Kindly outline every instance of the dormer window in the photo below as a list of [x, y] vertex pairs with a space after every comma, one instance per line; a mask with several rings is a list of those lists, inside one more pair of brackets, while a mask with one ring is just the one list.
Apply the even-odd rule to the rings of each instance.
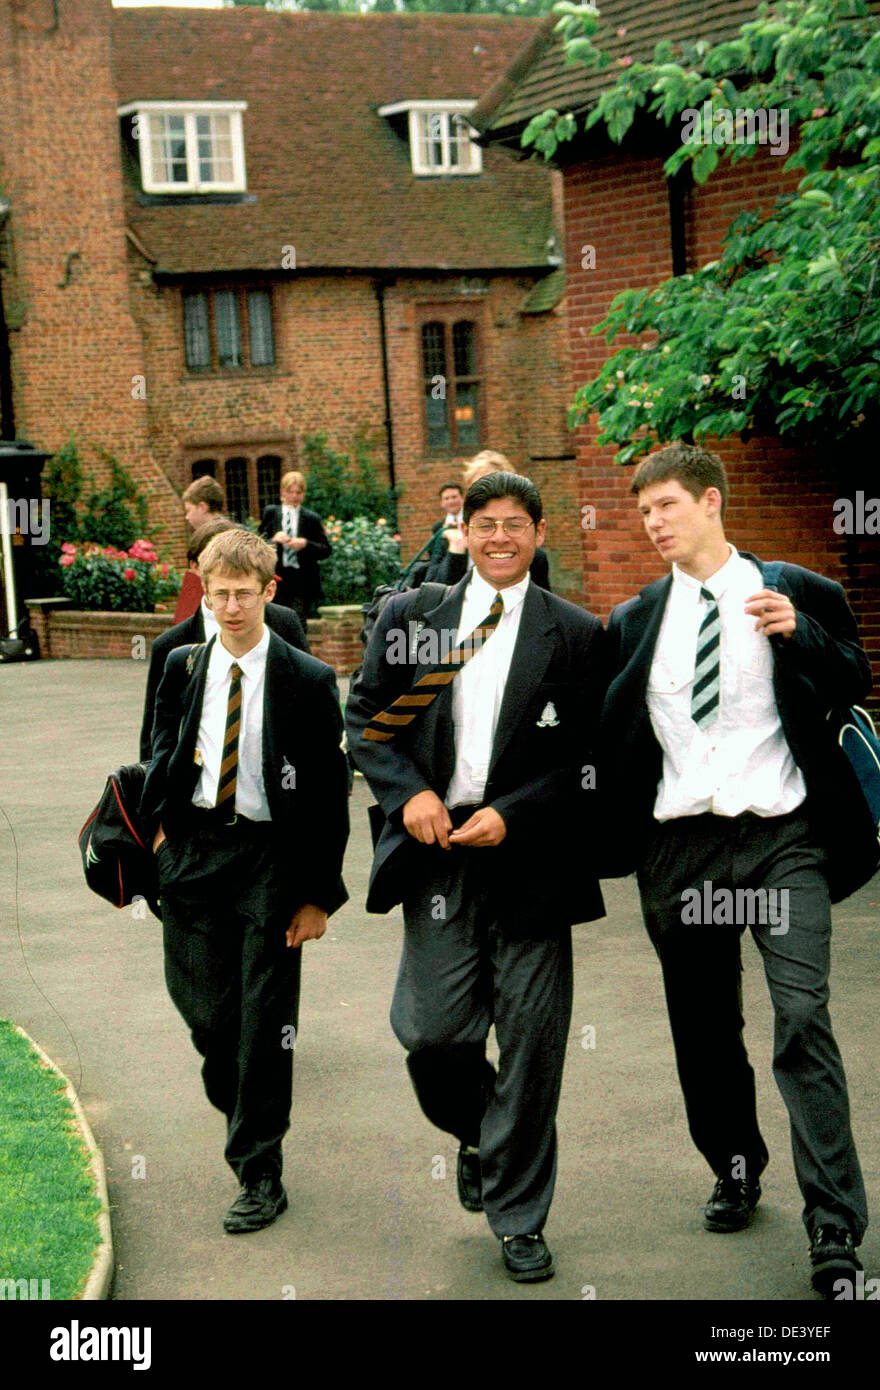
[[476, 175], [482, 171], [482, 151], [473, 141], [474, 131], [467, 120], [467, 113], [477, 104], [472, 100], [451, 101], [403, 101], [380, 107], [378, 115], [385, 117], [407, 116], [412, 170], [417, 176], [456, 175]]
[[119, 114], [131, 120], [131, 132], [138, 145], [142, 186], [146, 193], [184, 193], [245, 192], [246, 183], [241, 113], [248, 105], [244, 102], [198, 102], [194, 103], [145, 101], [119, 107]]

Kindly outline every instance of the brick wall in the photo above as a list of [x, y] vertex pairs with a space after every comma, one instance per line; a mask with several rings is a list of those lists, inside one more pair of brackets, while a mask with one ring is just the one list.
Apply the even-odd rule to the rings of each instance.
[[[859, 622], [862, 636], [880, 684], [880, 537], [863, 537], [851, 542], [833, 532], [833, 501], [861, 486], [871, 491], [871, 461], [817, 450], [793, 449], [774, 439], [752, 438], [746, 445], [737, 437], [706, 441], [724, 460], [729, 470], [732, 497], [726, 527], [731, 542], [766, 559], [787, 559], [843, 582]], [[591, 328], [604, 317], [613, 297], [624, 288], [660, 283], [672, 274], [666, 186], [659, 160], [620, 153], [576, 166], [566, 173], [566, 260], [569, 271], [568, 314], [573, 378], [577, 386], [596, 375], [610, 354], [629, 340], [620, 335], [609, 349], [603, 335], [591, 336]], [[644, 535], [628, 486], [633, 470], [613, 463], [614, 448], [598, 449], [594, 424], [577, 430], [577, 468], [580, 501], [597, 507], [597, 529], [582, 533], [584, 602], [605, 620], [612, 607], [664, 572], [665, 566]], [[722, 169], [691, 195], [685, 221], [690, 266], [696, 267], [719, 255], [723, 233], [740, 210], [770, 203], [777, 194], [793, 187], [797, 176], [781, 174], [783, 160], [762, 150], [755, 158]], [[596, 269], [581, 269], [582, 246], [587, 243], [596, 247]]]
[[153, 518], [167, 527], [163, 539], [180, 540], [183, 534], [179, 504], [150, 450], [145, 403], [133, 395], [133, 378], [145, 371], [142, 344], [129, 309], [116, 93], [111, 76], [109, 26], [112, 12], [109, 0], [65, 0], [59, 7], [59, 25], [52, 33], [53, 7], [49, 0], [0, 0], [0, 178], [13, 207], [2, 245], [4, 302], [9, 317], [17, 434], [52, 452], [74, 433], [100, 483], [105, 472], [97, 448], [107, 448], [140, 477], [149, 492]]

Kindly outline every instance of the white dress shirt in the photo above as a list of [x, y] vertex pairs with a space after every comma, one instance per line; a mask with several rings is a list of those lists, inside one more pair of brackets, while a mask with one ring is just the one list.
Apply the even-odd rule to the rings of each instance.
[[[663, 752], [663, 770], [653, 813], [658, 821], [705, 813], [733, 817], [747, 811], [763, 817], [787, 814], [803, 802], [807, 793], [803, 777], [792, 756], [779, 719], [773, 687], [773, 657], [768, 638], [755, 629], [756, 618], [744, 612], [745, 601], [764, 587], [761, 570], [731, 547], [728, 561], [702, 584], [673, 565], [671, 589], [656, 646], [648, 684], [647, 701], [652, 725]], [[708, 728], [698, 728], [690, 715], [698, 632], [708, 609], [700, 597], [701, 586], [709, 590], [717, 600], [721, 625], [720, 658], [720, 701], [718, 719]]]
[[[452, 683], [452, 710], [455, 735], [456, 762], [445, 800], [447, 807], [482, 802], [488, 775], [495, 732], [523, 610], [523, 601], [531, 579], [528, 575], [518, 583], [500, 591], [505, 609], [496, 628], [470, 660], [460, 670]], [[459, 626], [455, 640], [456, 646], [472, 633], [488, 615], [498, 592], [474, 570], [465, 592]]]
[[202, 771], [192, 798], [194, 806], [212, 809], [216, 804], [231, 679], [230, 667], [237, 663], [242, 672], [242, 698], [235, 800], [235, 811], [254, 821], [269, 821], [271, 817], [262, 774], [263, 710], [269, 632], [265, 625], [260, 642], [242, 657], [236, 657], [225, 648], [219, 638], [214, 643], [209, 657], [200, 724], [196, 747], [196, 760], [201, 762]]

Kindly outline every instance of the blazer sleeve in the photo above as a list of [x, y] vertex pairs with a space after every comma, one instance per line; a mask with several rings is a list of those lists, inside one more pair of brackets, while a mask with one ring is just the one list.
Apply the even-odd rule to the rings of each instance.
[[394, 630], [408, 634], [407, 607], [414, 601], [411, 593], [392, 596], [381, 612], [368, 642], [361, 671], [352, 682], [346, 706], [346, 728], [350, 758], [363, 774], [386, 816], [390, 818], [412, 797], [422, 791], [432, 789], [431, 784], [418, 768], [405, 743], [394, 740], [390, 743], [362, 739], [363, 732], [374, 715], [391, 704], [396, 697], [409, 689], [413, 681], [413, 668], [408, 662], [391, 660], [395, 653]]
[[271, 505], [265, 508], [259, 527], [259, 533], [261, 537], [271, 541], [272, 536], [280, 529], [280, 518], [277, 517], [278, 508]]
[[349, 831], [349, 794], [347, 761], [342, 749], [343, 725], [335, 674], [329, 667], [311, 681], [308, 715], [304, 721], [309, 735], [296, 762], [305, 764], [304, 788], [308, 797], [308, 818], [313, 838], [306, 850], [305, 841], [292, 847], [297, 896], [331, 914], [348, 898], [341, 875]]
[[328, 558], [332, 551], [332, 546], [325, 532], [321, 521], [317, 514], [312, 512], [302, 512], [301, 517], [301, 534], [308, 543], [307, 549], [311, 560], [320, 561]]
[[182, 709], [182, 696], [186, 681], [185, 662], [190, 646], [173, 649], [170, 653], [158, 686], [155, 703], [155, 714], [152, 730], [152, 755], [143, 790], [140, 809], [144, 824], [152, 841], [166, 809], [169, 762], [178, 744]]
[[141, 761], [149, 761], [151, 756], [152, 733], [157, 693], [169, 652], [169, 648], [160, 635], [153, 643], [151, 648], [140, 736], [139, 755]]
[[856, 622], [841, 585], [822, 576], [795, 571], [783, 572], [796, 612], [795, 633], [787, 639], [778, 634], [770, 638], [777, 658], [783, 667], [790, 665], [809, 680], [827, 708], [847, 707], [864, 699], [872, 687], [872, 675], [869, 661], [860, 644]]

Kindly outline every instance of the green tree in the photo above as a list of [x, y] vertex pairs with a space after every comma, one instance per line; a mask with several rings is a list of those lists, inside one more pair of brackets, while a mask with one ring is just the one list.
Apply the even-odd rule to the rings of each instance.
[[371, 447], [364, 431], [359, 431], [354, 442], [354, 456], [336, 453], [328, 447], [326, 432], [321, 432], [304, 437], [305, 465], [304, 471], [307, 479], [307, 505], [326, 521], [330, 518], [342, 523], [357, 518], [386, 519], [393, 533], [397, 525], [395, 492], [380, 483], [373, 464]]
[[[658, 44], [651, 64], [618, 59], [617, 74], [585, 121], [584, 130], [602, 122], [612, 140], [621, 142], [642, 107], [669, 126], [680, 124], [681, 143], [663, 165], [670, 178], [685, 169], [702, 185], [722, 162], [752, 157], [759, 148], [755, 112], [787, 114], [793, 149], [784, 169], [804, 171], [795, 194], [778, 197], [773, 207], [740, 215], [727, 232], [719, 260], [659, 285], [619, 293], [596, 332], [653, 335], [649, 341], [617, 350], [595, 379], [579, 389], [570, 415], [572, 426], [598, 415], [598, 443], [622, 445], [616, 460], [626, 464], [661, 440], [772, 432], [795, 441], [856, 443], [876, 433], [880, 418], [880, 31], [861, 0], [785, 0], [771, 8], [764, 3], [735, 39], [710, 47], [706, 42]], [[569, 58], [603, 69], [612, 59], [593, 45], [599, 11], [564, 3], [555, 5]], [[574, 117], [551, 109], [531, 121], [521, 140], [548, 158], [577, 132]]]

